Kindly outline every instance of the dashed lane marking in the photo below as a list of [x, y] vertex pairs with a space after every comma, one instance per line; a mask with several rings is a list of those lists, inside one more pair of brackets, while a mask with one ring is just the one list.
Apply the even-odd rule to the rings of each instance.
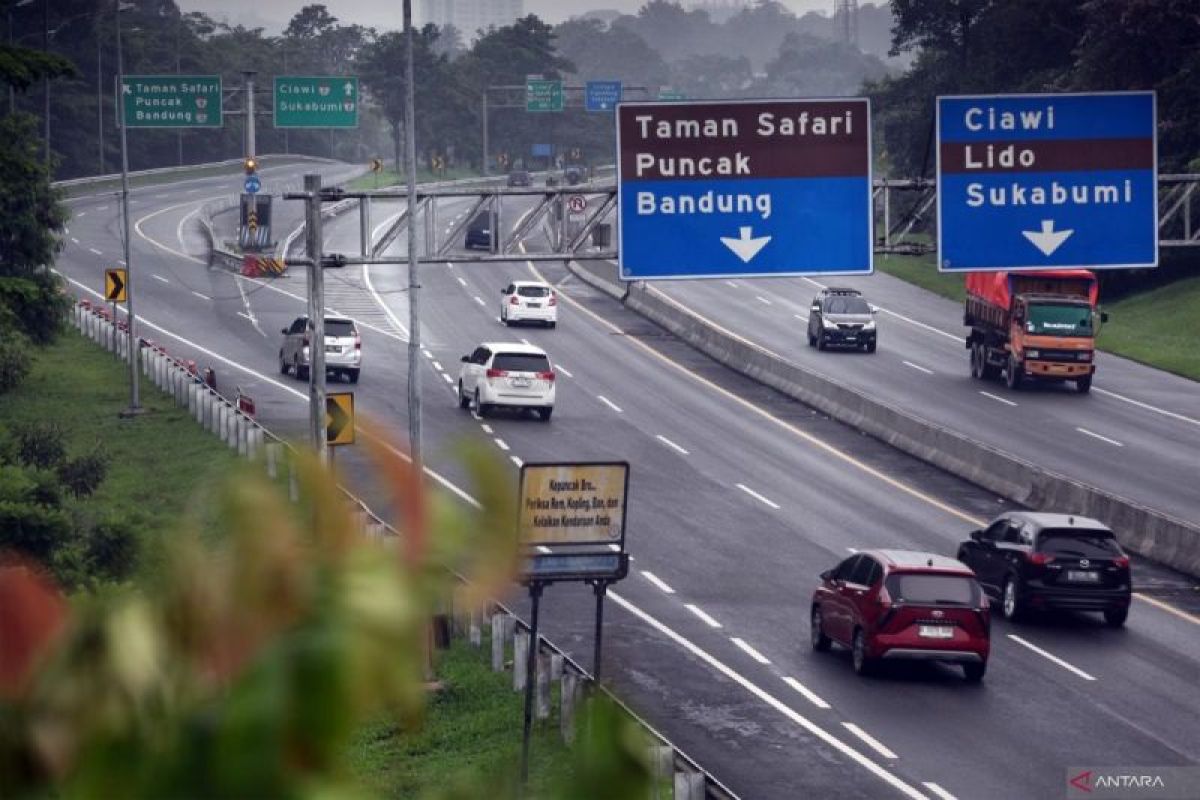
[[879, 741], [855, 724], [850, 722], [842, 722], [843, 726], [848, 730], [855, 735], [884, 758], [890, 760], [897, 760], [898, 756]]
[[675, 590], [651, 572], [646, 570], [642, 570], [641, 573], [645, 579], [662, 591], [667, 594], [675, 594]]
[[693, 604], [685, 604], [685, 607], [707, 625], [712, 628], [717, 629], [722, 628], [722, 624], [712, 617], [697, 606]]
[[788, 685], [807, 699], [814, 705], [821, 709], [830, 709], [831, 705], [814, 693], [794, 678], [789, 676], [785, 676], [781, 679]]
[[754, 660], [761, 664], [769, 664], [771, 661], [742, 639], [738, 637], [730, 637], [732, 642], [740, 649], [749, 655]]

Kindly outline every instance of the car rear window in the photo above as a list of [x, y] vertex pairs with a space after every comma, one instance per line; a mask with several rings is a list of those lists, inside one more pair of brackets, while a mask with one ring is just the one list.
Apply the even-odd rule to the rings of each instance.
[[325, 335], [328, 337], [351, 337], [355, 335], [354, 326], [352, 322], [344, 320], [326, 320], [324, 324], [325, 328]]
[[859, 297], [847, 296], [835, 296], [828, 300], [826, 309], [828, 313], [841, 314], [870, 314], [870, 305]]
[[517, 294], [523, 297], [544, 297], [549, 294], [549, 290], [547, 287], [535, 286], [521, 286], [517, 288]]
[[1122, 551], [1112, 533], [1107, 531], [1051, 530], [1041, 531], [1038, 542], [1038, 550], [1049, 554], [1087, 558], [1107, 558], [1121, 555]]
[[497, 353], [493, 361], [493, 368], [511, 372], [550, 372], [550, 365], [548, 359], [545, 355], [524, 353]]
[[489, 215], [485, 212], [477, 215], [470, 223], [470, 228], [474, 230], [480, 230], [487, 229], [489, 225]]
[[955, 575], [920, 573], [897, 573], [889, 576], [886, 582], [886, 587], [894, 602], [903, 602], [925, 604], [939, 604], [976, 606], [980, 600], [979, 587], [974, 579], [964, 575]]

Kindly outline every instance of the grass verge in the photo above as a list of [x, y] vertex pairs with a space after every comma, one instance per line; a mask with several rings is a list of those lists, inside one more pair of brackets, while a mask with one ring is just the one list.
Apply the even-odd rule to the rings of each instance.
[[[347, 190], [358, 191], [365, 191], [389, 187], [402, 184], [405, 178], [392, 170], [385, 170], [377, 174], [367, 174], [347, 183]], [[438, 182], [480, 177], [477, 171], [460, 168], [455, 168], [436, 173], [420, 166], [417, 172], [417, 183]]]
[[965, 299], [964, 279], [961, 275], [942, 273], [936, 269], [936, 256], [931, 253], [919, 256], [884, 254], [877, 255], [874, 262], [876, 269], [944, 297], [960, 302]]
[[[243, 167], [238, 164], [220, 164], [198, 165], [173, 172], [150, 175], [130, 175], [130, 189], [174, 183], [179, 181], [218, 176], [244, 177]], [[99, 194], [119, 192], [122, 184], [118, 178], [65, 187], [63, 188], [64, 196], [68, 198], [82, 197]], [[261, 160], [261, 167], [266, 168], [276, 167], [294, 163], [316, 163], [300, 157], [280, 156]]]
[[1101, 349], [1195, 380], [1200, 380], [1200, 301], [1200, 277], [1193, 277], [1152, 290], [1127, 297], [1107, 307], [1111, 319], [1103, 326], [1099, 339]]
[[[393, 720], [379, 720], [359, 730], [349, 752], [351, 770], [366, 786], [383, 796], [414, 798], [435, 796], [478, 797], [516, 796], [503, 790], [514, 787], [519, 777], [523, 693], [513, 691], [511, 673], [492, 673], [485, 657], [491, 650], [485, 635], [483, 648], [475, 649], [459, 639], [441, 657], [436, 669], [443, 690], [431, 696], [423, 725], [416, 731], [403, 731]], [[546, 797], [568, 777], [572, 759], [558, 732], [558, 712], [554, 709], [549, 720], [535, 723], [531, 744], [529, 797]]]
[[203, 509], [215, 488], [215, 484], [239, 463], [235, 453], [199, 427], [189, 415], [143, 378], [140, 402], [147, 412], [134, 419], [121, 419], [119, 413], [129, 405], [128, 369], [124, 363], [69, 329], [53, 345], [37, 350], [32, 371], [17, 390], [0, 396], [0, 423], [13, 430], [38, 422], [54, 422], [64, 431], [69, 453], [86, 452], [99, 442], [111, 458], [106, 479], [86, 502], [99, 514], [109, 512], [129, 518], [141, 535], [145, 554], [154, 553], [154, 540], [175, 530], [185, 509]]

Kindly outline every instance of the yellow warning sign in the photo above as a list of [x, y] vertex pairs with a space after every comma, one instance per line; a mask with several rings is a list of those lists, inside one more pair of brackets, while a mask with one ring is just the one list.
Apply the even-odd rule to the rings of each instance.
[[559, 544], [582, 545], [590, 544], [619, 545], [623, 550], [629, 467], [628, 462], [589, 462], [583, 463], [526, 464], [521, 467], [518, 526], [521, 542], [526, 545]]
[[258, 222], [257, 213], [252, 210], [248, 212], [247, 222], [247, 226], [250, 231], [256, 231], [258, 227]]
[[126, 290], [127, 278], [127, 273], [125, 269], [121, 268], [105, 269], [105, 299], [114, 302], [126, 302], [127, 288]]
[[326, 441], [329, 446], [349, 445], [354, 443], [355, 439], [354, 410], [354, 396], [352, 392], [328, 393], [326, 397]]

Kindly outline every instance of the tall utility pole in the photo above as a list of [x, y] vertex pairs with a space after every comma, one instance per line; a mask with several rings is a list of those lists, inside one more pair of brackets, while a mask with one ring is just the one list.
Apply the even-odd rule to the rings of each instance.
[[139, 394], [139, 368], [140, 350], [138, 343], [134, 305], [134, 285], [130, 243], [129, 176], [127, 130], [125, 115], [124, 69], [121, 29], [121, 0], [113, 0], [116, 29], [118, 84], [118, 103], [117, 114], [120, 128], [121, 164], [121, 200], [123, 231], [123, 245], [126, 274], [126, 300], [130, 378], [130, 405], [122, 415], [134, 416], [142, 412]]
[[[102, 48], [103, 39], [99, 23], [97, 23], [96, 33], [97, 45], [97, 77], [96, 81], [97, 95], [97, 113], [98, 175], [105, 175], [105, 167], [103, 109], [103, 71]], [[118, 16], [120, 12], [118, 8]]]
[[419, 475], [423, 465], [420, 384], [420, 290], [418, 271], [416, 236], [417, 190], [417, 173], [415, 139], [415, 95], [414, 36], [412, 24], [412, 0], [403, 0], [403, 17], [406, 41], [406, 110], [405, 114], [407, 179], [408, 185], [407, 243], [409, 281], [408, 404], [410, 449], [414, 468]]
[[[49, 174], [51, 159], [50, 139], [51, 133], [50, 108], [50, 84], [48, 75], [43, 77], [44, 111], [44, 162], [47, 173]], [[43, 53], [48, 54], [49, 50], [49, 10], [50, 0], [43, 0]]]
[[304, 191], [307, 196], [305, 233], [309, 273], [308, 311], [310, 336], [309, 357], [309, 395], [310, 427], [314, 449], [321, 461], [325, 462], [328, 452], [325, 427], [326, 386], [324, 338], [323, 236], [321, 214], [321, 189], [322, 179], [318, 173], [304, 176]]
[[243, 71], [246, 96], [246, 121], [245, 158], [250, 159], [256, 158], [256, 149], [255, 92], [255, 71]]

